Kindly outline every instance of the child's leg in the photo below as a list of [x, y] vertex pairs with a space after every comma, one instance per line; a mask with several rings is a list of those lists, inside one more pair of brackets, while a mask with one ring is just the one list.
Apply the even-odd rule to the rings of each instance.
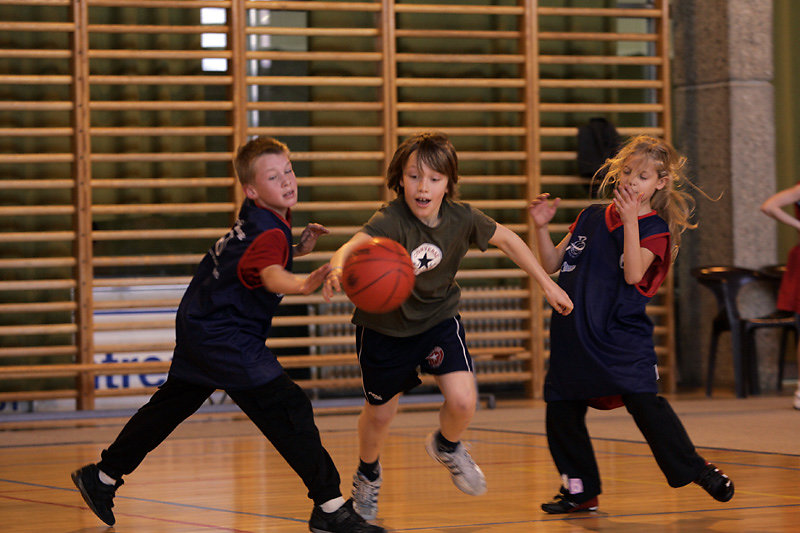
[[476, 465], [463, 443], [460, 442], [461, 435], [468, 425], [476, 409], [477, 395], [474, 373], [460, 370], [435, 376], [445, 400], [440, 410], [440, 430], [429, 435], [426, 440], [426, 450], [430, 456], [446, 467], [450, 473], [453, 482], [459, 490], [471, 495], [480, 495], [485, 493], [487, 489], [485, 477], [480, 468]]
[[666, 399], [653, 393], [623, 395], [623, 401], [649, 445], [656, 460], [671, 487], [681, 487], [696, 480], [705, 467], [706, 461], [698, 455], [684, 427]]
[[382, 470], [379, 462], [381, 450], [388, 435], [390, 425], [397, 411], [400, 394], [395, 394], [388, 402], [381, 404], [371, 404], [366, 401], [358, 420], [359, 452], [359, 465], [353, 477], [353, 488], [352, 492], [353, 506], [356, 512], [366, 520], [372, 520], [376, 518], [378, 513], [378, 499], [380, 488], [382, 484]]
[[460, 371], [436, 376], [436, 380], [445, 400], [439, 412], [440, 426], [440, 432], [445, 439], [452, 442], [458, 442], [463, 432], [467, 427], [475, 413], [477, 402], [477, 391], [474, 374], [466, 371]]
[[101, 453], [100, 463], [86, 465], [72, 473], [72, 479], [89, 507], [103, 522], [110, 526], [115, 524], [115, 518], [112, 510], [116, 489], [123, 484], [122, 477], [130, 473], [138, 466], [148, 453], [156, 447], [184, 420], [198, 409], [208, 398], [214, 392], [213, 388], [198, 386], [169, 377], [145, 405], [134, 414], [111, 445]]
[[359, 451], [359, 459], [365, 463], [373, 463], [378, 461], [384, 443], [388, 434], [391, 422], [395, 416], [398, 408], [400, 395], [398, 394], [384, 404], [376, 405], [365, 402], [358, 419]]
[[177, 426], [192, 414], [197, 411], [214, 391], [212, 387], [199, 386], [170, 377], [154, 394], [149, 401], [134, 414], [111, 445], [101, 453], [101, 460], [97, 466], [102, 472], [115, 479], [119, 480], [124, 475], [130, 474], [141, 462], [149, 452], [156, 448]]
[[548, 402], [546, 408], [546, 426], [549, 448], [556, 467], [561, 476], [564, 487], [563, 492], [567, 492], [575, 503], [587, 502], [601, 493], [601, 482], [599, 472], [585, 420], [587, 409], [587, 401], [558, 401]]
[[309, 490], [308, 495], [317, 506], [341, 496], [339, 474], [331, 458], [321, 442], [319, 432], [315, 424], [313, 411], [311, 403], [304, 391], [285, 374], [268, 383], [254, 389], [242, 391], [227, 391], [230, 396], [273, 445], [290, 466], [300, 477]]

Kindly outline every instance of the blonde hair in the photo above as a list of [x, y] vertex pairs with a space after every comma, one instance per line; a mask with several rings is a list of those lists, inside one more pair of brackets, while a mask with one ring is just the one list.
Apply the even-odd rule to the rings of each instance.
[[239, 182], [243, 185], [251, 185], [255, 180], [255, 175], [253, 171], [253, 162], [259, 157], [266, 154], [273, 154], [277, 155], [284, 154], [289, 155], [290, 151], [287, 145], [271, 137], [256, 137], [240, 147], [238, 150], [234, 160], [234, 166]]
[[638, 135], [628, 140], [614, 157], [607, 160], [594, 176], [593, 182], [605, 173], [598, 190], [598, 197], [610, 197], [618, 183], [626, 162], [630, 157], [645, 156], [653, 161], [659, 178], [666, 178], [666, 184], [662, 189], [656, 190], [651, 199], [651, 205], [658, 215], [667, 222], [673, 246], [672, 260], [677, 256], [682, 234], [686, 229], [693, 229], [698, 226], [690, 220], [695, 208], [695, 199], [682, 189], [687, 186], [701, 190], [689, 181], [684, 172], [686, 157], [678, 153], [672, 145], [662, 139], [646, 135]]

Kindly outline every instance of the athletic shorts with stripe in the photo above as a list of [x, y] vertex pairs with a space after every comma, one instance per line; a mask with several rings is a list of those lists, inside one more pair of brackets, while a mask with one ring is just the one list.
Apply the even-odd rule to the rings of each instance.
[[362, 382], [365, 398], [370, 404], [377, 405], [385, 403], [399, 393], [409, 391], [421, 383], [417, 370], [432, 375], [441, 375], [459, 371], [473, 371], [473, 363], [466, 345], [464, 330], [460, 315], [445, 320], [419, 334], [408, 337], [398, 337], [385, 335], [361, 326], [356, 327], [356, 347], [362, 374]]

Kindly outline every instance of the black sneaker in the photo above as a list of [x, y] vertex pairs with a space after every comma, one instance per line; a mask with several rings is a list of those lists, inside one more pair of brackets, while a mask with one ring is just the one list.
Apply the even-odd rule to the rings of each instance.
[[94, 464], [89, 464], [75, 471], [71, 474], [71, 478], [89, 507], [103, 522], [110, 526], [115, 525], [115, 518], [112, 509], [116, 489], [123, 484], [123, 480], [118, 480], [115, 485], [108, 485], [99, 480], [99, 468]]
[[325, 513], [320, 507], [315, 505], [309, 520], [309, 530], [314, 533], [385, 533], [385, 529], [381, 527], [367, 523], [359, 514], [354, 511], [352, 499], [348, 499], [345, 504], [335, 511], [331, 513]]
[[708, 462], [704, 469], [694, 482], [699, 485], [715, 499], [721, 502], [727, 502], [734, 496], [734, 485], [731, 479], [714, 465]]
[[569, 494], [562, 491], [555, 495], [552, 501], [542, 504], [541, 509], [547, 513], [552, 514], [563, 514], [577, 512], [583, 512], [596, 511], [598, 508], [598, 498], [596, 496], [584, 502], [579, 503], [574, 501]]

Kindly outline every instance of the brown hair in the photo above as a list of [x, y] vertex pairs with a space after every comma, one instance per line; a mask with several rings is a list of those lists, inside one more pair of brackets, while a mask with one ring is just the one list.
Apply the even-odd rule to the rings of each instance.
[[423, 132], [414, 135], [405, 140], [396, 150], [387, 170], [387, 187], [399, 195], [401, 194], [403, 170], [411, 154], [416, 152], [418, 165], [424, 164], [433, 170], [448, 177], [447, 194], [452, 200], [457, 196], [458, 169], [458, 160], [455, 148], [444, 133], [436, 132]]
[[267, 137], [257, 137], [240, 147], [234, 160], [234, 167], [240, 183], [244, 185], [252, 184], [255, 178], [252, 171], [252, 165], [255, 160], [262, 155], [269, 154], [284, 154], [289, 155], [290, 151], [287, 145], [273, 138]]
[[620, 180], [620, 176], [627, 160], [631, 157], [642, 156], [650, 158], [655, 164], [658, 178], [666, 178], [666, 184], [662, 189], [656, 190], [651, 199], [651, 205], [658, 215], [668, 223], [672, 242], [674, 247], [672, 255], [673, 259], [677, 254], [681, 239], [681, 234], [687, 229], [694, 229], [698, 225], [690, 221], [695, 205], [695, 199], [682, 189], [687, 185], [700, 190], [688, 180], [684, 173], [686, 158], [677, 152], [674, 147], [665, 140], [646, 135], [638, 135], [628, 140], [614, 157], [606, 160], [605, 164], [596, 172], [595, 177], [606, 171], [597, 193], [601, 197], [609, 197]]

